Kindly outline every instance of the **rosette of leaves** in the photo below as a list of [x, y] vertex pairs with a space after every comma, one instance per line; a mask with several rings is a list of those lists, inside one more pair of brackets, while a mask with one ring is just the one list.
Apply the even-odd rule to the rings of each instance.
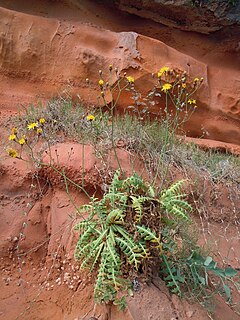
[[126, 179], [120, 179], [120, 172], [116, 171], [111, 184], [102, 199], [92, 198], [90, 203], [81, 207], [79, 211], [88, 215], [87, 219], [78, 223], [74, 228], [80, 234], [75, 251], [75, 258], [81, 262], [81, 269], [87, 268], [91, 271], [97, 270], [97, 274], [94, 291], [94, 295], [96, 302], [107, 302], [111, 301], [124, 307], [124, 296], [119, 300], [118, 293], [127, 290], [131, 283], [123, 274], [123, 266], [138, 270], [143, 261], [149, 261], [153, 255], [161, 256], [164, 250], [168, 250], [167, 244], [169, 247], [171, 242], [166, 243], [166, 235], [170, 236], [171, 229], [175, 228], [177, 221], [184, 221], [189, 220], [188, 214], [191, 210], [191, 206], [182, 198], [186, 195], [182, 193], [182, 188], [184, 181], [179, 181], [166, 190], [162, 191], [160, 195], [156, 193], [153, 187], [144, 182], [143, 179], [136, 174]]

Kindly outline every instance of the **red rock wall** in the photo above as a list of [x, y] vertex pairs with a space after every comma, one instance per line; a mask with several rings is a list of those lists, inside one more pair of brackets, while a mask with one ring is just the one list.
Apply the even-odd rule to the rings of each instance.
[[[204, 84], [198, 96], [198, 109], [190, 121], [186, 129], [189, 136], [200, 137], [232, 143], [239, 144], [240, 138], [240, 71], [220, 66], [210, 66], [176, 50], [157, 40], [131, 32], [114, 32], [76, 21], [66, 21], [62, 19], [41, 17], [1, 8], [0, 13], [0, 95], [2, 102], [0, 106], [4, 109], [4, 103], [13, 103], [16, 91], [20, 102], [22, 97], [31, 99], [38, 95], [43, 95], [47, 98], [60, 92], [64, 89], [71, 87], [71, 94], [79, 94], [84, 98], [96, 103], [96, 97], [99, 93], [97, 84], [99, 68], [106, 71], [110, 62], [121, 71], [125, 70], [136, 78], [136, 86], [143, 92], [151, 88], [153, 84], [151, 74], [158, 71], [161, 66], [166, 65], [182, 70], [186, 70], [191, 78], [197, 77], [204, 77]], [[90, 93], [85, 83], [87, 77], [93, 82]], [[120, 104], [125, 107], [132, 102], [124, 98]]]

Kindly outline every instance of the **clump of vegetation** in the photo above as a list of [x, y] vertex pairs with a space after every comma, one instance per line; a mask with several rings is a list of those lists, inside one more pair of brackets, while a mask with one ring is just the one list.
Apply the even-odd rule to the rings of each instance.
[[205, 255], [193, 238], [189, 239], [189, 228], [191, 224], [190, 213], [193, 209], [186, 200], [186, 195], [183, 190], [185, 180], [180, 180], [158, 194], [150, 184], [145, 183], [137, 174], [125, 179], [121, 179], [119, 170], [115, 174], [109, 189], [101, 199], [92, 198], [90, 204], [83, 205], [78, 212], [88, 213], [87, 219], [78, 223], [74, 229], [80, 232], [80, 236], [76, 246], [75, 258], [81, 262], [81, 269], [87, 268], [91, 271], [98, 270], [95, 285], [94, 294], [96, 302], [108, 302], [112, 301], [122, 309], [126, 306], [124, 291], [134, 290], [130, 274], [137, 274], [140, 279], [143, 275], [148, 278], [152, 270], [159, 266], [162, 277], [171, 291], [179, 295], [201, 300], [210, 294], [210, 287], [213, 283], [211, 274], [220, 280], [215, 283], [214, 287], [221, 291], [225, 292], [228, 301], [231, 302], [231, 292], [227, 282], [236, 283], [231, 279], [237, 275], [237, 271], [230, 267], [223, 269], [219, 268], [210, 256]]
[[[237, 174], [229, 174], [239, 164], [234, 157], [226, 159], [216, 153], [207, 153], [191, 145], [187, 146], [180, 142], [176, 134], [182, 132], [183, 126], [197, 107], [194, 95], [203, 82], [202, 78], [188, 79], [187, 73], [171, 69], [165, 66], [159, 70], [154, 88], [144, 97], [136, 90], [134, 77], [125, 75], [121, 77], [118, 72], [109, 65], [110, 79], [104, 79], [102, 71], [99, 72], [100, 78], [98, 83], [100, 91], [98, 99], [101, 100], [102, 106], [87, 112], [82, 105], [63, 98], [49, 102], [45, 108], [30, 108], [18, 118], [8, 138], [11, 144], [7, 151], [10, 157], [36, 163], [38, 167], [49, 166], [87, 194], [83, 184], [78, 186], [52, 165], [42, 163], [41, 153], [66, 137], [83, 144], [93, 144], [97, 155], [103, 158], [106, 151], [113, 150], [119, 167], [101, 200], [89, 195], [90, 203], [77, 210], [82, 220], [74, 228], [80, 233], [75, 252], [75, 257], [80, 263], [82, 268], [87, 268], [91, 271], [97, 270], [94, 295], [97, 302], [113, 302], [122, 308], [126, 305], [124, 292], [133, 289], [131, 275], [137, 273], [139, 277], [144, 274], [147, 278], [156, 267], [171, 291], [182, 296], [186, 293], [200, 300], [210, 294], [211, 286], [224, 291], [228, 301], [231, 301], [231, 293], [228, 284], [237, 273], [231, 268], [220, 269], [210, 256], [201, 250], [192, 236], [192, 226], [189, 214], [193, 209], [187, 200], [188, 194], [183, 188], [184, 180], [171, 184], [171, 168], [181, 167], [185, 170], [192, 170], [201, 174], [207, 170], [214, 182], [219, 179], [237, 182]], [[132, 176], [127, 178], [116, 153], [119, 144], [144, 162], [149, 179], [148, 183], [134, 172]], [[115, 111], [122, 92], [126, 90], [131, 94], [132, 102], [124, 116], [115, 115]], [[150, 119], [151, 108], [157, 99], [161, 99], [162, 106], [157, 114], [157, 120]], [[107, 104], [105, 97], [109, 92], [114, 98]], [[220, 279], [220, 284], [211, 280], [210, 274]], [[35, 150], [35, 145], [41, 142], [40, 153]], [[85, 80], [90, 87], [90, 80]], [[87, 214], [87, 219], [82, 218]]]
[[[131, 268], [138, 270], [143, 267], [144, 263], [148, 268], [151, 263], [151, 259], [162, 256], [171, 252], [174, 241], [173, 233], [178, 234], [177, 228], [180, 228], [182, 223], [189, 220], [189, 214], [191, 207], [184, 199], [185, 194], [182, 193], [182, 188], [184, 181], [179, 181], [157, 195], [151, 185], [147, 185], [137, 174], [125, 179], [120, 179], [120, 173], [118, 170], [115, 174], [108, 191], [101, 200], [93, 198], [90, 204], [81, 207], [80, 212], [88, 213], [88, 218], [84, 221], [79, 222], [74, 228], [81, 233], [76, 247], [75, 256], [81, 263], [81, 268], [88, 267], [91, 271], [97, 268], [98, 272], [94, 292], [96, 301], [101, 302], [108, 302], [112, 300], [118, 303], [117, 294], [122, 289], [130, 288], [128, 281], [123, 277], [123, 273], [127, 274], [131, 273]], [[122, 305], [124, 298], [120, 299]]]

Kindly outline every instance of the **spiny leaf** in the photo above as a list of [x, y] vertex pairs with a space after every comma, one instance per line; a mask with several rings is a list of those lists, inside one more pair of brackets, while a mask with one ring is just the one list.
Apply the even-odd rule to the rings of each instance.
[[144, 226], [145, 225], [140, 226], [136, 225], [136, 228], [139, 233], [144, 240], [154, 242], [152, 243], [157, 243], [159, 248], [162, 249], [162, 245], [159, 237], [156, 236], [155, 232], [151, 231], [151, 229]]
[[106, 222], [108, 225], [115, 224], [124, 224], [124, 216], [125, 216], [122, 210], [118, 209], [114, 209], [107, 215]]
[[130, 196], [130, 197], [132, 201], [132, 206], [136, 213], [135, 220], [136, 223], [139, 223], [141, 221], [143, 212], [143, 208], [142, 204], [145, 200], [147, 198], [143, 197]]
[[140, 254], [142, 253], [136, 253], [134, 250], [135, 248], [131, 246], [128, 242], [121, 238], [117, 237], [116, 236], [116, 241], [120, 247], [122, 251], [127, 257], [129, 263], [134, 265], [137, 270], [142, 258], [144, 256]]

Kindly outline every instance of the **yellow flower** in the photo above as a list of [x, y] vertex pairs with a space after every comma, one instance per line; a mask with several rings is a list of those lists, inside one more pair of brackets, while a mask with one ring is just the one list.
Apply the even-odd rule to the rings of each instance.
[[169, 71], [169, 67], [163, 66], [165, 67], [162, 67], [159, 71], [157, 75], [158, 75], [158, 78], [161, 78], [162, 75], [168, 71]]
[[135, 80], [134, 81], [134, 77], [130, 76], [126, 77], [126, 78], [130, 84], [133, 84]]
[[109, 67], [110, 72], [113, 68], [113, 65], [111, 63], [109, 66]]
[[94, 121], [95, 120], [95, 116], [91, 114], [90, 114], [86, 117], [87, 121]]
[[104, 81], [101, 79], [100, 78], [99, 83], [99, 84], [101, 88], [104, 84]]
[[105, 95], [103, 91], [101, 91], [101, 96], [104, 97], [104, 95]]
[[196, 104], [196, 100], [194, 99], [189, 99], [188, 102], [190, 104]]
[[182, 86], [182, 88], [186, 88], [186, 83], [183, 83]]
[[15, 128], [12, 128], [11, 132], [12, 130], [12, 134], [16, 134], [17, 132], [17, 128], [13, 127]]
[[18, 143], [21, 145], [25, 144], [26, 142], [25, 137], [22, 137], [19, 141], [18, 139]]
[[28, 130], [34, 129], [38, 126], [38, 122], [33, 122], [35, 123], [31, 123], [27, 126]]
[[11, 134], [8, 138], [11, 142], [12, 141], [16, 140], [16, 135], [15, 134]]
[[15, 149], [9, 148], [7, 151], [10, 157], [15, 158], [18, 156], [17, 151]]
[[38, 135], [42, 134], [43, 130], [40, 128], [37, 129], [37, 133]]
[[161, 91], [165, 92], [165, 93], [172, 88], [172, 85], [168, 83], [167, 83], [163, 85]]
[[199, 80], [199, 78], [197, 76], [194, 80], [194, 82], [198, 82]]
[[45, 123], [45, 119], [44, 118], [40, 118], [39, 121], [40, 124], [44, 124]]

